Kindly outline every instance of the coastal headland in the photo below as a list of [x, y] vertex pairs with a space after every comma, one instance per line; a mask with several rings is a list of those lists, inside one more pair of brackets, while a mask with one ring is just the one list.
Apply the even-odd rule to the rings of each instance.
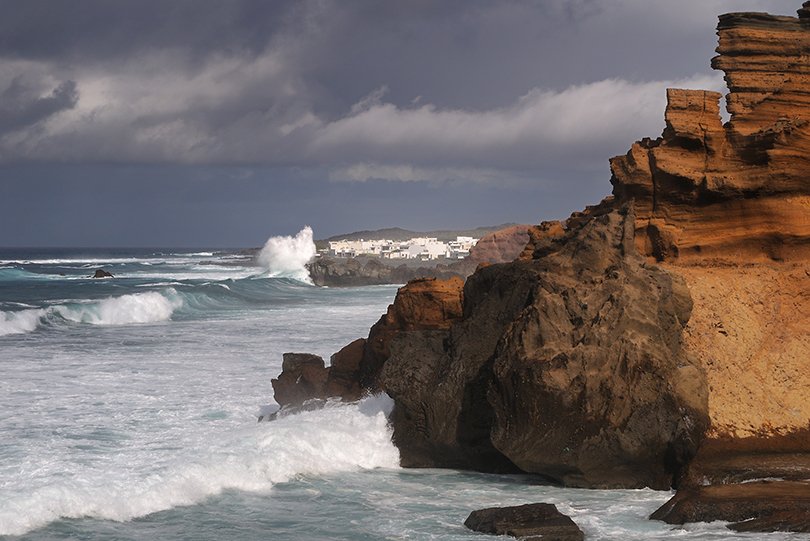
[[719, 92], [669, 88], [663, 135], [634, 143], [627, 154], [610, 159], [612, 196], [560, 222], [544, 222], [529, 229], [529, 241], [515, 261], [480, 266], [466, 279], [421, 279], [405, 285], [370, 334], [333, 355], [331, 364], [289, 361], [274, 385], [278, 404], [289, 409], [311, 398], [339, 397], [353, 401], [364, 393], [387, 392], [395, 402], [390, 421], [403, 466], [460, 468], [483, 471], [533, 473], [565, 486], [611, 488], [649, 487], [680, 492], [652, 518], [673, 522], [724, 520], [743, 531], [810, 530], [810, 273], [810, 20], [810, 1], [793, 17], [738, 12], [719, 16], [719, 45], [711, 66], [725, 73], [729, 122], [721, 122]]

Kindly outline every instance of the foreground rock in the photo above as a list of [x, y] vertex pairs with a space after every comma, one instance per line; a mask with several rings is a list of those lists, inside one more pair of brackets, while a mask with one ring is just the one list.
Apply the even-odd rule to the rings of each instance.
[[671, 524], [683, 524], [689, 522], [707, 522], [719, 520], [730, 522], [729, 528], [739, 531], [752, 532], [785, 531], [810, 532], [810, 481], [763, 481], [741, 484], [729, 484], [695, 487], [679, 490], [676, 496], [651, 515], [651, 519], [664, 521]]
[[591, 219], [570, 230], [553, 253], [537, 260], [487, 267], [476, 272], [464, 287], [464, 318], [447, 332], [414, 332], [394, 339], [382, 376], [383, 387], [395, 401], [392, 423], [403, 466], [458, 467], [501, 472], [508, 463], [573, 487], [668, 487], [695, 452], [708, 423], [705, 378], [698, 366], [683, 353], [681, 334], [692, 305], [683, 283], [655, 266], [646, 264], [634, 249], [634, 218], [631, 211], [596, 208]]
[[465, 521], [464, 525], [475, 531], [496, 535], [507, 535], [526, 540], [563, 541], [580, 541], [584, 540], [584, 534], [574, 522], [567, 516], [558, 511], [554, 504], [536, 503], [512, 507], [496, 508], [490, 508], [473, 511]]
[[380, 373], [390, 354], [390, 344], [397, 335], [420, 330], [445, 330], [462, 315], [462, 290], [464, 282], [458, 276], [447, 280], [423, 279], [412, 281], [398, 290], [395, 300], [388, 310], [371, 329], [367, 339], [359, 339], [347, 345], [331, 357], [330, 366], [326, 367], [322, 357], [308, 354], [284, 353], [282, 373], [272, 381], [276, 401], [282, 408], [298, 406], [309, 400], [336, 397], [346, 401], [356, 401], [365, 394], [383, 390], [379, 381]]
[[[721, 124], [718, 93], [673, 88], [667, 92], [666, 128], [659, 139], [638, 141], [626, 155], [611, 159], [613, 196], [561, 222], [545, 222], [529, 230], [529, 240], [518, 261], [480, 267], [466, 282], [459, 306], [445, 322], [432, 321], [430, 326], [381, 325], [378, 345], [368, 338], [352, 376], [361, 388], [387, 391], [395, 400], [391, 421], [404, 466], [433, 466], [536, 473], [572, 486], [683, 488], [679, 501], [712, 501], [717, 513], [682, 512], [677, 520], [705, 520], [721, 516], [725, 499], [755, 512], [742, 528], [800, 528], [807, 507], [802, 498], [810, 453], [810, 369], [810, 175], [810, 70], [810, 1], [795, 18], [752, 13], [721, 16], [719, 55], [712, 64], [726, 73], [731, 122]], [[770, 477], [784, 478], [788, 484], [748, 487], [749, 481]], [[775, 509], [767, 502], [786, 498], [798, 504]]]

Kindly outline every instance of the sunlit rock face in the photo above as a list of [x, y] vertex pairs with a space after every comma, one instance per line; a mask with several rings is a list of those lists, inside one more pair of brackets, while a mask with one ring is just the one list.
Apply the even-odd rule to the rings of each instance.
[[637, 141], [626, 155], [611, 159], [613, 191], [618, 201], [635, 200], [637, 216], [637, 241], [641, 251], [659, 260], [692, 259], [730, 261], [795, 260], [806, 259], [810, 253], [810, 94], [807, 90], [810, 85], [810, 19], [803, 10], [798, 18], [752, 13], [727, 14], [720, 17], [718, 55], [711, 64], [724, 72], [730, 91], [726, 99], [731, 119], [726, 125], [721, 124], [718, 93], [699, 90], [668, 89], [665, 132], [658, 139]]

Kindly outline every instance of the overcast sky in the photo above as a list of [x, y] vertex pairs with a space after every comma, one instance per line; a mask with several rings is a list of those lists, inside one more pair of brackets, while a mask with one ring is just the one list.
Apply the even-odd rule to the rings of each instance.
[[667, 86], [725, 90], [721, 74], [711, 70], [717, 14], [732, 11], [758, 11], [794, 15], [800, 0], [401, 0], [249, 0], [0, 1], [0, 246], [254, 246], [275, 234], [290, 234], [309, 223], [319, 238], [353, 230], [395, 226], [424, 230], [562, 218], [610, 193], [608, 157], [626, 152], [633, 140], [661, 134]]

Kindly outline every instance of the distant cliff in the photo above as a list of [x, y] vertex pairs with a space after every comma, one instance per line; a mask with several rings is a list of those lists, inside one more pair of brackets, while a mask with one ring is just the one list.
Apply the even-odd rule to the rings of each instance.
[[465, 278], [474, 272], [478, 265], [512, 261], [521, 253], [529, 238], [528, 233], [529, 225], [513, 225], [485, 234], [473, 248], [467, 258], [454, 261], [450, 260], [401, 263], [396, 260], [387, 260], [372, 256], [365, 256], [350, 258], [341, 258], [322, 256], [311, 261], [307, 266], [311, 278], [315, 284], [320, 286], [343, 287], [386, 284], [403, 284], [411, 280], [426, 278], [438, 278], [445, 279], [453, 277]]

